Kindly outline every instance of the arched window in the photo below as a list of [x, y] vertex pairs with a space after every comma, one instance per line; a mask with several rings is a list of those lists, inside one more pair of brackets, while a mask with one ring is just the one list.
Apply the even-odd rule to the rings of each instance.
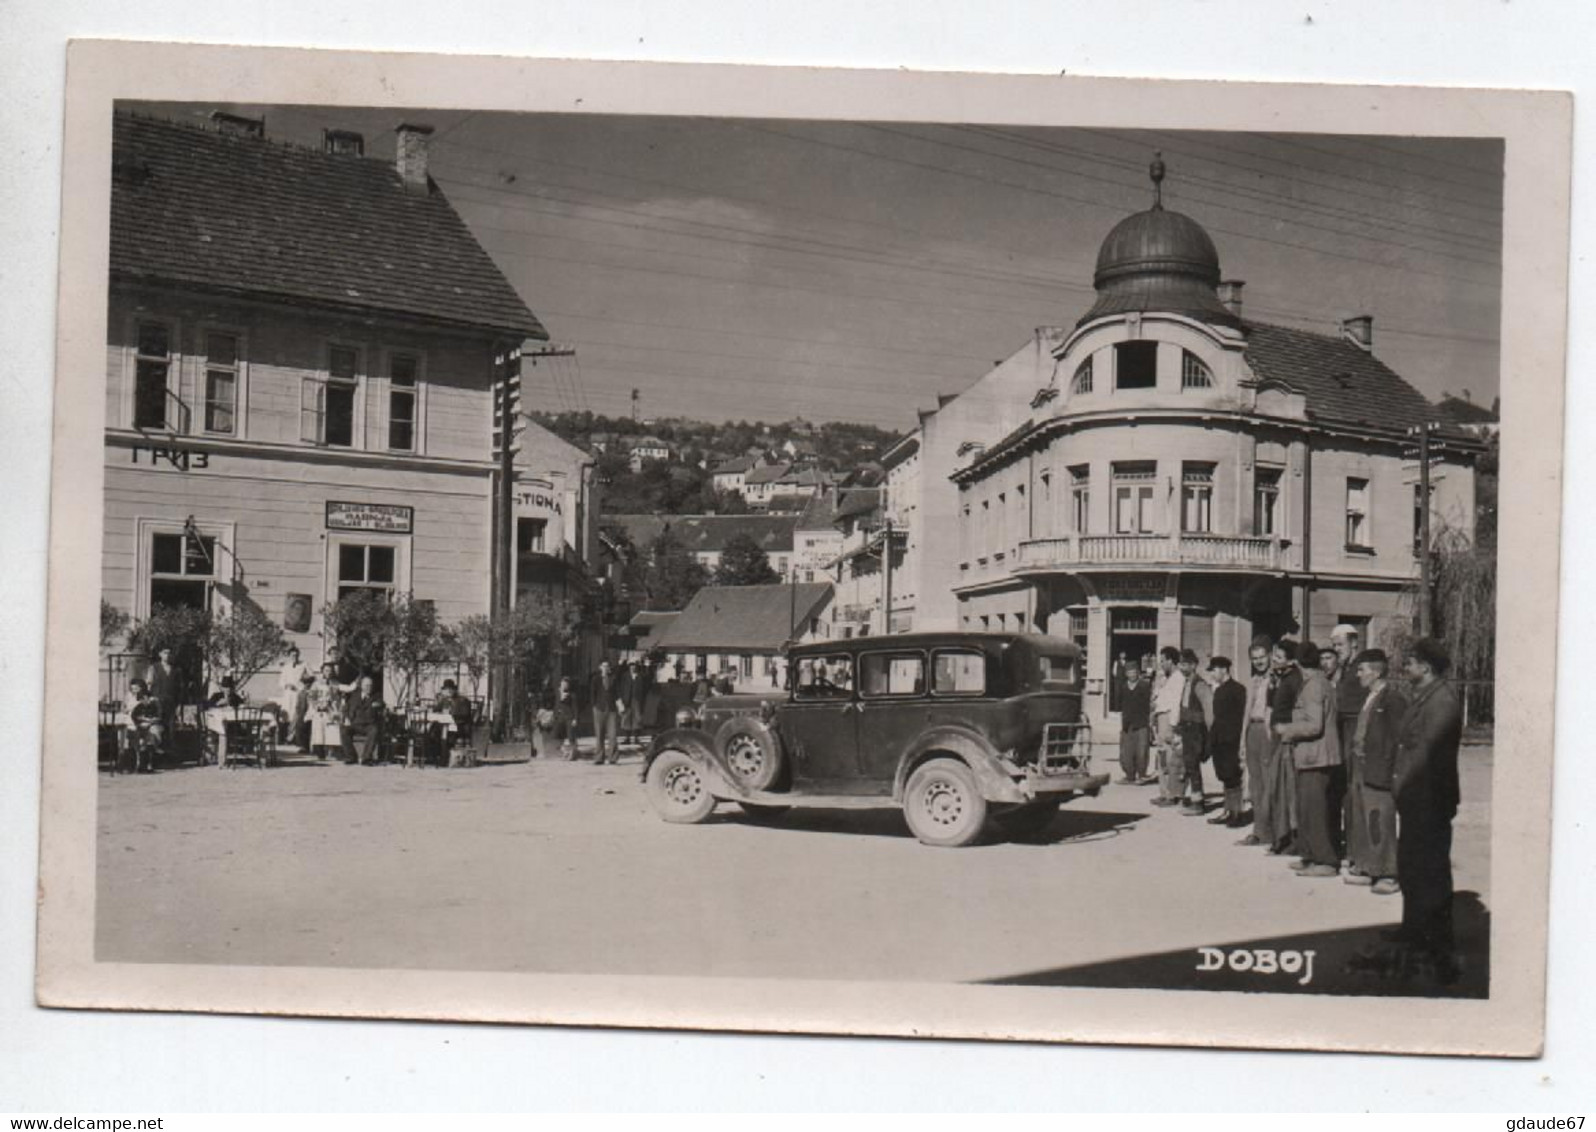
[[1089, 355], [1077, 368], [1071, 382], [1071, 395], [1090, 394], [1093, 388], [1093, 358]]
[[1191, 389], [1211, 388], [1214, 384], [1211, 372], [1201, 360], [1189, 351], [1183, 351], [1182, 380], [1182, 390]]

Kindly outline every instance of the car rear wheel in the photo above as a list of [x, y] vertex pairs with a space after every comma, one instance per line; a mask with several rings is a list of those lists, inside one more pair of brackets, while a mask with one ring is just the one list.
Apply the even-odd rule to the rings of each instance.
[[696, 824], [707, 820], [716, 805], [716, 798], [710, 793], [705, 777], [696, 762], [683, 751], [669, 749], [658, 754], [650, 765], [646, 780], [646, 790], [651, 803], [663, 821], [680, 824]]
[[716, 742], [727, 768], [731, 771], [735, 782], [751, 792], [772, 789], [782, 772], [782, 753], [779, 739], [772, 729], [760, 720], [749, 717], [737, 717], [728, 721], [717, 734]]
[[937, 758], [924, 763], [910, 775], [905, 792], [903, 807], [909, 828], [923, 844], [942, 847], [958, 847], [972, 844], [980, 838], [987, 815], [987, 803], [981, 795], [973, 772], [963, 763], [951, 758]]

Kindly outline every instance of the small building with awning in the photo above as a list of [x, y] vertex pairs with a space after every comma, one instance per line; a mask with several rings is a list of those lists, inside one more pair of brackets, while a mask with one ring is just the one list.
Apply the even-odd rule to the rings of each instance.
[[741, 691], [783, 686], [785, 674], [785, 650], [790, 644], [825, 636], [824, 615], [833, 597], [833, 587], [828, 583], [802, 583], [794, 585], [711, 586], [702, 588], [682, 612], [658, 633], [653, 644], [684, 677], [729, 675]]

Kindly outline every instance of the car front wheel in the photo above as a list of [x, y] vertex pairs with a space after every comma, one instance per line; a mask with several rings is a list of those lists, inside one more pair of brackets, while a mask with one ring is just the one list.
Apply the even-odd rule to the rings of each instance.
[[681, 824], [697, 824], [706, 820], [714, 809], [717, 800], [710, 792], [704, 776], [696, 762], [683, 751], [667, 750], [660, 753], [650, 765], [646, 780], [646, 790], [651, 803], [661, 818], [667, 822]]
[[942, 847], [958, 847], [972, 844], [981, 836], [987, 813], [987, 803], [980, 793], [973, 772], [961, 762], [950, 758], [937, 758], [927, 762], [912, 772], [906, 787], [903, 806], [906, 819], [911, 831], [924, 844]]

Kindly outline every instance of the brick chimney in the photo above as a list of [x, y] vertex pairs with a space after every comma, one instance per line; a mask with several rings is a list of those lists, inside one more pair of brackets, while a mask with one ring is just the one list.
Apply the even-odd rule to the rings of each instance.
[[429, 140], [434, 128], [429, 126], [405, 123], [396, 128], [397, 142], [396, 168], [407, 189], [418, 192], [429, 192], [428, 168]]
[[1352, 318], [1344, 319], [1341, 324], [1342, 336], [1367, 352], [1372, 352], [1373, 340], [1373, 317], [1368, 315], [1361, 315]]
[[1217, 290], [1218, 296], [1222, 304], [1233, 314], [1239, 318], [1242, 313], [1242, 291], [1245, 282], [1236, 279], [1219, 282]]

